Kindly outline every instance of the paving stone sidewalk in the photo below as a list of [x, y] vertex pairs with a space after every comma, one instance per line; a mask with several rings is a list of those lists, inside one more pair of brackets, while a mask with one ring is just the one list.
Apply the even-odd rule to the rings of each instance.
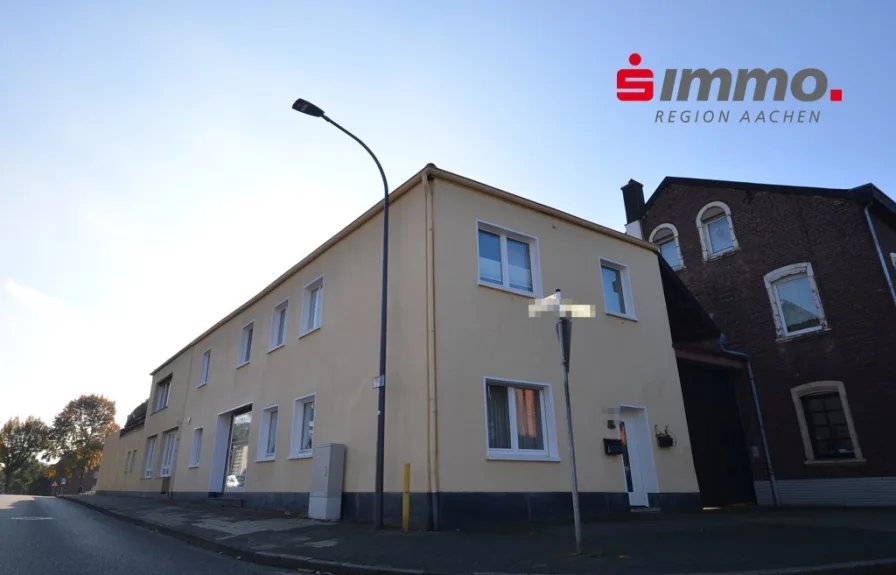
[[451, 575], [496, 573], [559, 574], [695, 574], [755, 571], [780, 573], [782, 569], [816, 573], [896, 573], [896, 509], [757, 509], [721, 510], [682, 515], [640, 513], [618, 519], [587, 523], [583, 527], [583, 555], [575, 555], [572, 524], [523, 525], [511, 528], [468, 531], [402, 533], [396, 530], [373, 531], [371, 526], [344, 522], [319, 522], [284, 513], [172, 500], [98, 495], [78, 495], [65, 498], [195, 544], [248, 560], [284, 567], [307, 568], [333, 573], [422, 573]]

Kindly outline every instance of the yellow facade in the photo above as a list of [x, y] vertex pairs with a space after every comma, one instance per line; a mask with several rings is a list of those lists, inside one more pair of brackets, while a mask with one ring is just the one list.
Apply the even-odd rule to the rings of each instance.
[[[619, 458], [603, 455], [603, 438], [620, 436], [607, 426], [626, 405], [642, 409], [638, 425], [672, 429], [678, 440], [674, 449], [651, 448], [642, 458], [653, 475], [644, 484], [656, 493], [697, 493], [697, 487], [656, 254], [652, 245], [433, 167], [429, 165], [391, 195], [385, 475], [385, 492], [401, 492], [403, 464], [410, 463], [412, 493], [535, 493], [568, 491], [569, 477], [564, 400], [557, 339], [552, 319], [528, 317], [530, 300], [562, 288], [564, 298], [596, 306], [596, 318], [574, 320], [570, 385], [581, 491], [626, 493], [626, 479]], [[314, 396], [313, 444], [340, 443], [346, 446], [344, 493], [369, 494], [374, 486], [377, 391], [371, 387], [378, 370], [382, 208], [379, 204], [155, 371], [145, 429], [122, 438], [108, 438], [98, 490], [159, 493], [163, 433], [176, 429], [178, 439], [169, 488], [175, 497], [203, 497], [222, 489], [221, 447], [227, 440], [224, 428], [233, 410], [252, 405], [244, 492], [254, 494], [300, 494], [309, 492], [312, 459], [295, 456], [294, 411], [297, 399]], [[516, 414], [527, 418], [540, 409], [545, 455], [538, 460], [518, 460], [489, 448], [489, 409], [504, 409], [486, 405], [487, 385], [507, 381], [523, 382]], [[478, 240], [480, 229], [527, 241], [532, 295], [489, 286], [481, 278]], [[606, 314], [601, 275], [601, 258], [626, 271], [630, 316]], [[305, 334], [309, 287], [322, 280], [321, 328]], [[274, 455], [263, 455], [264, 411], [276, 406], [278, 417]], [[146, 439], [158, 436], [151, 477], [143, 479]], [[241, 366], [242, 329], [252, 321], [253, 341], [249, 362]], [[284, 345], [268, 349], [279, 334], [280, 321], [274, 310], [287, 301]], [[158, 384], [171, 377], [168, 406], [155, 412]], [[139, 473], [124, 474], [124, 455], [137, 447]], [[192, 462], [194, 429], [203, 428], [198, 460]], [[540, 394], [540, 407], [520, 408], [534, 394]], [[210, 352], [206, 383], [201, 383], [205, 352]]]

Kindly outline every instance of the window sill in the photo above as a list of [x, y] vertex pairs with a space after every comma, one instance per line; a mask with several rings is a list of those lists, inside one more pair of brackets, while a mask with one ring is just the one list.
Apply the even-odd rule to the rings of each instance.
[[638, 320], [636, 316], [627, 314], [622, 314], [610, 311], [605, 311], [606, 315], [630, 321], [637, 322]]
[[310, 330], [306, 331], [302, 333], [301, 332], [297, 339], [302, 339], [302, 338], [320, 330], [322, 326], [318, 326]]
[[272, 462], [276, 460], [276, 456], [275, 454], [273, 455], [265, 456], [261, 458], [257, 458], [254, 463]]
[[313, 454], [310, 450], [306, 452], [304, 451], [297, 454], [290, 455], [289, 458], [290, 460], [311, 459]]
[[832, 330], [828, 327], [822, 327], [824, 328], [815, 329], [794, 334], [783, 335], [776, 338], [776, 342], [783, 343], [807, 338], [816, 337], [825, 334]]
[[152, 413], [152, 415], [154, 415], [166, 409], [167, 409], [168, 406], [167, 405], [159, 409], [154, 410]]
[[285, 342], [283, 343], [282, 343], [269, 349], [267, 352], [269, 354], [286, 346]]
[[823, 467], [830, 466], [838, 466], [842, 465], [844, 466], [861, 465], [866, 463], [865, 458], [848, 458], [844, 459], [835, 459], [813, 460], [808, 460], [804, 462], [804, 465], [809, 466], [819, 466]]
[[249, 364], [250, 362], [251, 361], [247, 361], [237, 364], [236, 369], [239, 369]]
[[201, 382], [195, 387], [198, 389], [206, 386], [208, 382], [207, 381], [205, 382]]
[[531, 299], [538, 299], [542, 296], [537, 295], [534, 291], [530, 292], [523, 290], [516, 289], [511, 287], [489, 283], [479, 280], [477, 285], [483, 287]]
[[193, 465], [189, 465], [188, 468], [189, 469], [198, 469], [199, 465], [197, 464]]
[[710, 254], [704, 254], [704, 261], [707, 262], [722, 258], [735, 253], [739, 251], [739, 247], [734, 247], [723, 251]]
[[516, 452], [512, 453], [504, 453], [488, 452], [486, 459], [490, 461], [518, 461], [541, 462], [559, 462], [560, 460], [559, 456], [543, 454], [529, 454]]

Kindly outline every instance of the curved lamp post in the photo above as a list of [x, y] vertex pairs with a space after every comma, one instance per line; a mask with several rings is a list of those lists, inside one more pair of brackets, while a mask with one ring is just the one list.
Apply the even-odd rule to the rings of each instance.
[[357, 142], [371, 157], [375, 163], [381, 176], [384, 190], [383, 235], [382, 272], [381, 319], [379, 366], [379, 375], [375, 384], [378, 389], [377, 440], [374, 515], [374, 527], [379, 530], [383, 525], [384, 431], [386, 366], [387, 302], [388, 252], [389, 224], [389, 189], [386, 176], [380, 162], [368, 146], [360, 139], [327, 116], [322, 109], [303, 99], [299, 99], [291, 106], [294, 110], [313, 117], [320, 117]]

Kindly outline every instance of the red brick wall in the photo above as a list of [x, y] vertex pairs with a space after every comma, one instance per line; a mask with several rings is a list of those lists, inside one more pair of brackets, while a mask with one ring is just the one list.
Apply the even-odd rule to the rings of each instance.
[[[660, 194], [642, 221], [645, 239], [659, 223], [672, 223], [677, 227], [685, 269], [677, 272], [729, 338], [728, 346], [751, 355], [776, 474], [781, 479], [896, 475], [896, 436], [889, 422], [896, 408], [896, 306], [890, 296], [861, 206], [858, 202], [809, 196], [735, 190], [673, 187]], [[819, 380], [843, 380], [866, 465], [807, 466], [790, 390], [795, 386]], [[767, 272], [797, 262], [811, 262], [830, 331], [787, 342], [777, 342], [771, 307], [763, 279]], [[718, 259], [704, 263], [695, 218], [700, 209], [711, 201], [723, 201], [730, 207], [739, 250]], [[896, 251], [896, 230], [877, 220], [878, 232], [888, 251]], [[765, 477], [763, 462], [754, 460], [755, 477]], [[755, 433], [748, 430], [748, 444], [761, 445]]]

